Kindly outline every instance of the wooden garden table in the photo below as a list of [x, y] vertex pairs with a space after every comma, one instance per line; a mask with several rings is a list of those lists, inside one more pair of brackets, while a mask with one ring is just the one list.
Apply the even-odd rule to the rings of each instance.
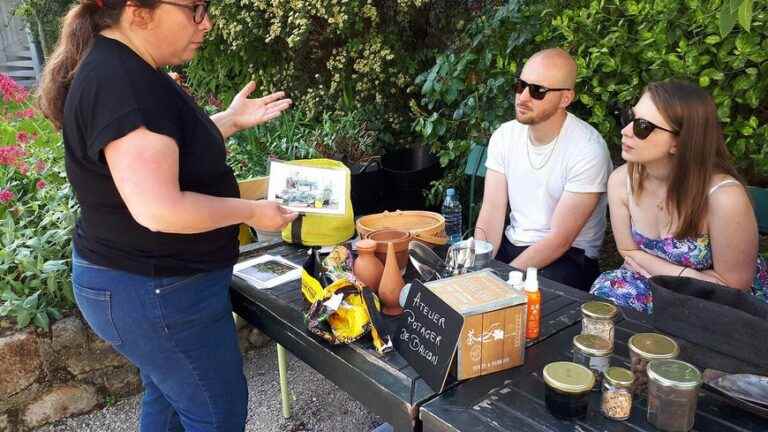
[[[541, 342], [535, 344], [526, 351], [526, 364], [517, 368], [462, 382], [422, 405], [420, 415], [424, 432], [472, 431], [477, 432], [491, 431], [582, 432], [633, 432], [658, 431], [646, 421], [647, 399], [635, 397], [631, 419], [625, 422], [608, 421], [600, 412], [600, 392], [593, 392], [588, 417], [579, 421], [563, 421], [555, 419], [547, 410], [544, 403], [545, 386], [542, 376], [543, 367], [552, 361], [570, 360], [572, 339], [581, 329], [580, 324], [574, 324]], [[694, 430], [702, 432], [768, 432], [768, 421], [725, 404], [718, 396], [703, 390], [699, 398]], [[637, 332], [654, 332], [648, 315], [630, 310], [621, 309], [622, 315], [617, 321], [615, 351], [611, 364], [629, 368], [628, 338]], [[735, 372], [755, 370], [757, 366], [745, 363], [678, 339], [682, 359], [697, 365], [697, 360], [706, 358], [711, 363], [728, 365], [727, 369]], [[559, 286], [564, 296], [587, 295], [567, 286]]]

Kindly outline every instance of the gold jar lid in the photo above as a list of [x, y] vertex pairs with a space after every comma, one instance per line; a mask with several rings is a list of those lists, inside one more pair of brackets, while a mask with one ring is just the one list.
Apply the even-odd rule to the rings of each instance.
[[602, 337], [591, 334], [581, 334], [573, 337], [573, 346], [583, 352], [589, 355], [602, 356], [610, 355], [613, 351], [613, 348], [609, 341]]
[[625, 387], [629, 387], [633, 384], [634, 380], [634, 374], [629, 370], [624, 368], [618, 367], [609, 367], [604, 373], [604, 377], [605, 381], [612, 385], [616, 386]]
[[688, 363], [678, 360], [672, 359], [662, 359], [650, 361], [647, 368], [648, 378], [664, 386], [677, 388], [685, 390], [697, 388], [702, 382], [702, 376], [699, 370], [694, 366]]
[[613, 319], [618, 313], [618, 308], [614, 305], [606, 302], [593, 301], [582, 304], [581, 308], [582, 314], [587, 317], [599, 319]]
[[679, 350], [677, 343], [672, 339], [664, 335], [653, 333], [638, 333], [629, 338], [628, 343], [630, 350], [643, 357], [649, 359], [667, 359], [677, 357]]
[[551, 387], [562, 392], [576, 394], [591, 391], [595, 383], [595, 376], [593, 372], [584, 366], [570, 362], [561, 361], [548, 364], [543, 370], [543, 377], [546, 384]]

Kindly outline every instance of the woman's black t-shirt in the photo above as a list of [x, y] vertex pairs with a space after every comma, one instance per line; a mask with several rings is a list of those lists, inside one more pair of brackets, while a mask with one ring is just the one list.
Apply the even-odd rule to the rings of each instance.
[[72, 82], [65, 102], [63, 128], [67, 175], [82, 209], [75, 227], [73, 243], [79, 255], [95, 264], [148, 276], [168, 276], [189, 274], [223, 268], [233, 265], [237, 257], [237, 225], [197, 234], [175, 234], [150, 231], [135, 221], [118, 193], [103, 153], [105, 146], [142, 126], [151, 131], [174, 139], [179, 148], [179, 181], [181, 189], [219, 197], [239, 197], [239, 190], [232, 170], [226, 163], [224, 140], [218, 128], [185, 91], [164, 72], [154, 69], [125, 44], [107, 37], [97, 36], [90, 51], [81, 63]]

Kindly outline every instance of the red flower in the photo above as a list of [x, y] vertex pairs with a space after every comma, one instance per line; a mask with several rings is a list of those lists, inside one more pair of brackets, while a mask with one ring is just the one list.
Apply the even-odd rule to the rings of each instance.
[[7, 188], [5, 189], [0, 190], [0, 203], [4, 203], [3, 204], [7, 203], [11, 201], [15, 198], [15, 194]]
[[36, 182], [36, 186], [37, 190], [41, 190], [45, 188], [47, 184], [44, 180], [41, 179]]
[[9, 102], [14, 102], [19, 103], [24, 101], [28, 95], [28, 90], [17, 83], [7, 75], [0, 73], [0, 93], [2, 96], [4, 101]]
[[17, 133], [16, 138], [17, 142], [23, 145], [27, 144], [30, 142], [31, 138], [30, 134], [24, 131], [22, 131]]
[[35, 112], [33, 108], [28, 108], [28, 109], [20, 111], [16, 113], [16, 117], [19, 119], [27, 119], [32, 118], [35, 116]]
[[42, 160], [37, 160], [35, 164], [35, 171], [37, 174], [41, 174], [45, 171], [46, 167], [46, 165], [44, 161]]
[[0, 147], [0, 166], [15, 166], [20, 158], [26, 156], [26, 152], [19, 146], [9, 146], [5, 147]]
[[29, 171], [29, 167], [27, 163], [23, 161], [19, 161], [16, 167], [21, 174], [26, 176], [27, 175]]

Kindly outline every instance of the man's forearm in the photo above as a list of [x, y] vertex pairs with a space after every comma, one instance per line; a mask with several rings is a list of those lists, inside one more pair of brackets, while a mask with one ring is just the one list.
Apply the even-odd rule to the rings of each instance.
[[509, 264], [510, 266], [523, 270], [529, 267], [543, 268], [549, 265], [558, 259], [570, 248], [569, 244], [553, 236], [548, 236], [529, 247]]

